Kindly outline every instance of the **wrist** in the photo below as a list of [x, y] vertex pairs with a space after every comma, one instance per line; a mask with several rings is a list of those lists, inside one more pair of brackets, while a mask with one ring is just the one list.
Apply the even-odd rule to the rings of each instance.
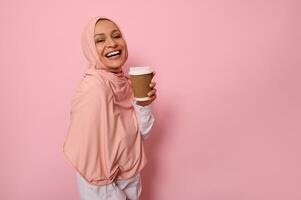
[[136, 104], [144, 107], [149, 105], [153, 102], [149, 101], [137, 101]]

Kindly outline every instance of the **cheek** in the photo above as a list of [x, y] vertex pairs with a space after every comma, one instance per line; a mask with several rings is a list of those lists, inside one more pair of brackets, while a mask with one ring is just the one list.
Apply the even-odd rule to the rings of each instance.
[[125, 49], [125, 59], [129, 58], [128, 57], [128, 51], [126, 47]]
[[105, 50], [101, 47], [96, 47], [96, 49], [98, 56], [99, 60], [103, 63], [107, 62], [106, 61], [105, 57], [103, 55], [104, 52], [102, 51]]
[[124, 50], [126, 55], [128, 54], [127, 44], [125, 43], [123, 43]]
[[99, 46], [96, 46], [96, 50], [98, 55], [100, 56], [103, 55], [103, 47]]
[[126, 41], [123, 39], [122, 38], [119, 42], [119, 45], [125, 47], [127, 46]]

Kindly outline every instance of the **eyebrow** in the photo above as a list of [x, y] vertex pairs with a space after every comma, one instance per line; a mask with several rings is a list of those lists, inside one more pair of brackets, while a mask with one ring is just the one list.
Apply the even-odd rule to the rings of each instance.
[[[97, 33], [99, 34], [95, 34], [94, 38], [95, 37], [99, 35], [104, 35], [104, 33]], [[113, 33], [117, 31], [121, 32], [120, 31], [116, 29], [111, 32]]]

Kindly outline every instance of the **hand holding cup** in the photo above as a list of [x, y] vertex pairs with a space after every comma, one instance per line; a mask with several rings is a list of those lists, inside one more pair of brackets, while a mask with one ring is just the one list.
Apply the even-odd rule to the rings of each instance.
[[138, 105], [145, 106], [151, 104], [156, 98], [156, 91], [155, 87], [156, 83], [151, 79], [154, 77], [155, 73], [153, 69], [149, 67], [131, 67], [129, 72], [130, 78], [130, 83], [133, 89], [134, 96], [136, 101]]

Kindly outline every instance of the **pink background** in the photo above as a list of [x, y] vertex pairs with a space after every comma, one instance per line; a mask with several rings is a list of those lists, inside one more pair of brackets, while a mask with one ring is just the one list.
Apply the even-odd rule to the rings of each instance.
[[59, 0], [45, 1], [20, 1], [12, 0], [0, 2], [1, 101], [0, 124], [0, 200], [64, 200], [79, 199], [74, 171], [64, 158], [62, 148], [69, 121], [70, 98], [85, 68], [85, 63], [80, 44], [80, 33], [90, 17], [101, 15], [109, 16], [116, 21], [124, 33], [128, 43], [129, 58], [125, 66], [136, 65], [151, 65], [157, 70], [156, 78], [158, 93], [158, 98], [154, 105], [156, 123], [150, 138], [145, 142], [149, 163], [143, 172], [143, 200], [181, 200], [185, 199], [200, 200], [294, 200], [301, 199], [301, 170], [300, 143], [301, 95], [300, 91], [301, 55], [300, 1], [286, 0], [225, 1], [211, 0], [164, 1], [160, 0], [144, 1], [63, 1]]

